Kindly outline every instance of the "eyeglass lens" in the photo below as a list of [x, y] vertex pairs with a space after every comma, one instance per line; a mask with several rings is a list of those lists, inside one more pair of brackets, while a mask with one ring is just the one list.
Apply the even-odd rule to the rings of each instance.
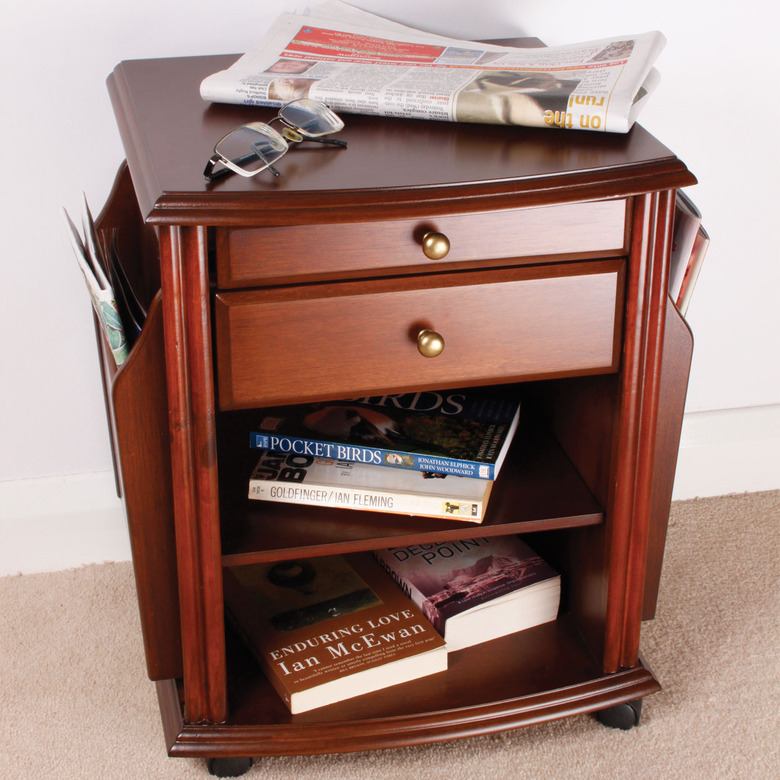
[[274, 164], [288, 149], [288, 145], [284, 139], [272, 129], [263, 130], [245, 126], [236, 129], [220, 141], [215, 151], [223, 157], [249, 173], [256, 172]]
[[321, 102], [308, 99], [299, 99], [283, 107], [279, 112], [279, 116], [287, 123], [294, 126], [307, 136], [315, 137], [336, 132], [343, 129], [344, 125], [340, 118]]

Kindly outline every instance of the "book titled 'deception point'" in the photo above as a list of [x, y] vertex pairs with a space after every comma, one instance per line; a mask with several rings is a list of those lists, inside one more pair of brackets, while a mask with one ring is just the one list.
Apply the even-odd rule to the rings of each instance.
[[554, 620], [558, 612], [560, 597], [560, 576], [519, 537], [514, 535], [489, 538], [478, 538], [392, 548], [373, 552], [377, 559], [444, 637], [449, 651], [455, 651]]

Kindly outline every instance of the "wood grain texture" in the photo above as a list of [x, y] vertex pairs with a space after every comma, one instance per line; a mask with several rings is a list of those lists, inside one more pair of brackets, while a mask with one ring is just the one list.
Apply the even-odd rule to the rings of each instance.
[[654, 618], [660, 582], [664, 550], [675, 476], [693, 349], [693, 337], [689, 327], [673, 303], [669, 301], [666, 308], [664, 344], [664, 355], [659, 382], [659, 407], [653, 468], [653, 484], [651, 489], [647, 563], [642, 619], [647, 620]]
[[249, 226], [300, 225], [353, 221], [355, 213], [363, 219], [399, 219], [456, 212], [481, 211], [617, 197], [694, 183], [694, 178], [674, 154], [638, 125], [628, 134], [553, 131], [546, 129], [395, 119], [357, 115], [345, 115], [346, 127], [339, 136], [348, 142], [348, 150], [297, 149], [282, 160], [280, 178], [257, 176], [250, 179], [234, 176], [213, 186], [206, 183], [201, 173], [216, 141], [234, 127], [248, 121], [266, 121], [275, 114], [275, 109], [203, 103], [197, 89], [203, 78], [232, 64], [236, 55], [125, 61], [118, 65], [107, 82], [144, 219], [153, 224]]
[[[280, 179], [233, 177], [209, 186], [200, 173], [216, 139], [238, 123], [271, 117], [272, 109], [204, 104], [196, 89], [202, 78], [234, 61], [229, 56], [121, 62], [108, 81], [146, 236], [157, 226], [160, 259], [142, 253], [142, 266], [160, 267], [167, 397], [182, 633], [183, 680], [158, 682], [166, 738], [172, 755], [268, 755], [386, 747], [490, 732], [630, 701], [659, 688], [638, 657], [639, 627], [652, 573], [660, 563], [661, 504], [652, 497], [672, 478], [658, 463], [671, 454], [682, 386], [662, 379], [673, 354], [667, 351], [666, 273], [673, 190], [696, 182], [681, 161], [639, 126], [624, 136], [349, 116], [344, 134], [348, 150], [297, 149], [282, 160]], [[355, 549], [392, 538], [412, 542], [468, 538], [474, 528], [404, 527], [398, 520], [378, 518], [376, 532], [359, 512], [317, 520], [288, 508], [280, 517], [260, 507], [233, 513], [235, 485], [245, 481], [234, 458], [223, 455], [234, 410], [263, 404], [494, 382], [519, 385], [534, 397], [533, 413], [553, 431], [576, 474], [550, 466], [551, 485], [524, 493], [534, 506], [515, 516], [505, 501], [490, 534], [527, 525], [565, 577], [565, 602], [560, 619], [543, 630], [508, 639], [494, 669], [481, 652], [462, 656], [451, 674], [291, 720], [258, 673], [228, 649], [222, 604], [221, 553], [243, 562]], [[450, 234], [452, 255], [434, 263], [420, 256], [421, 231], [430, 227]], [[432, 360], [416, 354], [415, 335], [422, 326], [443, 332], [445, 351]], [[592, 496], [564, 507], [548, 494], [573, 484]]]
[[484, 523], [476, 524], [377, 512], [366, 514], [351, 509], [333, 509], [254, 501], [247, 498], [247, 476], [256, 462], [257, 454], [245, 448], [247, 424], [239, 419], [230, 434], [222, 437], [220, 459], [223, 488], [223, 561], [226, 566], [312, 555], [339, 554], [385, 547], [451, 541], [469, 535], [478, 537], [578, 527], [603, 523], [603, 510], [548, 431], [533, 429], [534, 406], [523, 406], [523, 423], [493, 489]]
[[226, 716], [224, 622], [221, 589], [221, 553], [219, 537], [219, 515], [210, 336], [209, 297], [204, 230], [195, 228], [169, 228], [161, 234], [161, 270], [163, 290], [167, 379], [181, 615], [184, 660], [183, 673], [187, 694], [186, 717], [187, 722], [223, 722]]
[[[624, 200], [609, 200], [536, 208], [460, 215], [456, 214], [427, 217], [423, 214], [411, 219], [269, 228], [263, 230], [235, 229], [218, 231], [218, 287], [225, 289], [364, 274], [415, 272], [430, 273], [459, 268], [468, 262], [525, 258], [528, 262], [569, 261], [584, 257], [618, 256], [624, 254], [626, 205]], [[432, 261], [423, 254], [422, 239], [427, 232], [440, 232], [447, 236], [451, 245], [448, 254], [441, 260]]]
[[[365, 284], [347, 284], [218, 294], [216, 305], [217, 354], [220, 408], [226, 409], [397, 392], [412, 382], [420, 390], [609, 371], [616, 370], [620, 333], [617, 311], [622, 299], [622, 262], [603, 262], [406, 278]], [[436, 358], [424, 358], [417, 349], [416, 336], [425, 327], [443, 335], [445, 350]], [[290, 356], [306, 356], [310, 359], [290, 363]]]
[[608, 672], [637, 664], [646, 565], [653, 459], [659, 407], [659, 380], [663, 354], [669, 242], [674, 194], [667, 191], [636, 198], [632, 246], [629, 262], [618, 429], [616, 433], [613, 490], [608, 506], [607, 522], [610, 535], [608, 551], [609, 588], [607, 595], [607, 613], [604, 666]]
[[127, 166], [123, 163], [118, 172], [106, 205], [96, 219], [98, 233], [109, 238], [116, 234], [121, 258], [135, 291], [149, 306], [145, 325], [128, 358], [118, 370], [100, 328], [96, 322], [118, 492], [123, 497], [130, 541], [148, 674], [153, 681], [181, 676], [182, 662], [169, 440], [167, 428], [167, 402], [160, 292], [150, 300], [150, 291], [159, 275], [154, 247], [142, 222]]
[[584, 648], [572, 624], [559, 621], [489, 643], [494, 652], [491, 663], [485, 663], [483, 648], [463, 650], [451, 656], [451, 671], [292, 717], [267, 682], [256, 676], [242, 678], [240, 669], [232, 687], [231, 718], [224, 726], [189, 727], [182, 719], [175, 682], [157, 683], [170, 755], [185, 756], [264, 756], [345, 752], [419, 744], [490, 733], [588, 712], [643, 697], [661, 689], [651, 673], [642, 666], [613, 675], [603, 675]]
[[174, 526], [170, 447], [167, 425], [168, 408], [164, 368], [164, 346], [161, 310], [161, 295], [157, 295], [149, 311], [145, 326], [128, 359], [117, 374], [112, 387], [112, 402], [118, 454], [148, 671], [151, 680], [180, 677], [182, 673], [181, 635], [178, 596], [176, 543]]

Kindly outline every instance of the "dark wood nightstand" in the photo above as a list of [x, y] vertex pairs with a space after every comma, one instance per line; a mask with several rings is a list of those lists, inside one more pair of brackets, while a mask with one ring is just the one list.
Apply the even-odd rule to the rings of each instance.
[[[123, 62], [108, 82], [127, 157], [98, 225], [103, 232], [117, 227], [120, 253], [150, 310], [145, 329], [126, 364], [116, 372], [101, 345], [117, 471], [128, 514], [149, 674], [156, 679], [169, 754], [218, 758], [364, 750], [474, 735], [604, 709], [619, 719], [660, 686], [639, 657], [640, 624], [654, 612], [691, 352], [691, 335], [666, 293], [675, 190], [696, 180], [673, 154], [639, 126], [624, 136], [345, 115], [347, 150], [296, 147], [279, 163], [280, 177], [231, 178], [208, 186], [201, 173], [216, 140], [235, 125], [272, 116], [271, 109], [205, 104], [198, 95], [200, 80], [235, 59], [219, 56]], [[563, 607], [558, 621], [453, 654], [448, 672], [293, 717], [226, 630], [222, 596], [222, 566], [508, 533], [532, 533], [533, 545], [563, 573]], [[245, 444], [242, 414], [265, 405], [416, 390], [506, 384], [523, 398], [523, 425], [510, 461], [498, 479], [484, 524], [249, 502], [245, 497], [251, 457]], [[419, 354], [416, 334], [424, 328], [441, 333], [446, 348], [434, 359]], [[431, 232], [446, 235], [451, 249], [441, 260], [425, 256], [423, 237]]]

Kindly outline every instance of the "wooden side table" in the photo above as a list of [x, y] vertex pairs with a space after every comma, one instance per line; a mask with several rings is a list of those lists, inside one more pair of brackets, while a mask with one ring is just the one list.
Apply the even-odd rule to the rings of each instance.
[[[660, 687], [639, 657], [640, 623], [654, 612], [692, 345], [691, 334], [666, 293], [675, 190], [696, 181], [673, 154], [638, 125], [626, 136], [345, 116], [348, 150], [297, 147], [280, 162], [281, 177], [230, 178], [208, 186], [201, 172], [217, 138], [244, 121], [270, 118], [272, 110], [202, 103], [197, 91], [201, 78], [230, 64], [232, 56], [122, 62], [107, 80], [127, 158], [98, 224], [102, 231], [117, 229], [121, 256], [150, 311], [142, 336], [118, 372], [100, 341], [118, 479], [128, 514], [149, 676], [156, 681], [169, 754], [208, 757], [214, 773], [225, 773], [227, 759], [382, 748], [480, 734], [591, 711], [628, 726], [636, 720], [639, 700]], [[451, 655], [449, 672], [292, 717], [226, 627], [222, 599], [222, 567], [475, 536], [528, 532], [534, 546], [563, 573], [563, 608], [558, 621]], [[505, 384], [523, 397], [523, 427], [480, 527], [451, 521], [248, 502], [245, 496], [252, 455], [245, 446], [246, 421], [265, 405], [425, 389]], [[433, 359], [419, 355], [415, 336], [425, 327], [443, 334], [446, 349]], [[425, 256], [422, 238], [431, 232], [447, 235], [451, 251], [439, 260]]]

